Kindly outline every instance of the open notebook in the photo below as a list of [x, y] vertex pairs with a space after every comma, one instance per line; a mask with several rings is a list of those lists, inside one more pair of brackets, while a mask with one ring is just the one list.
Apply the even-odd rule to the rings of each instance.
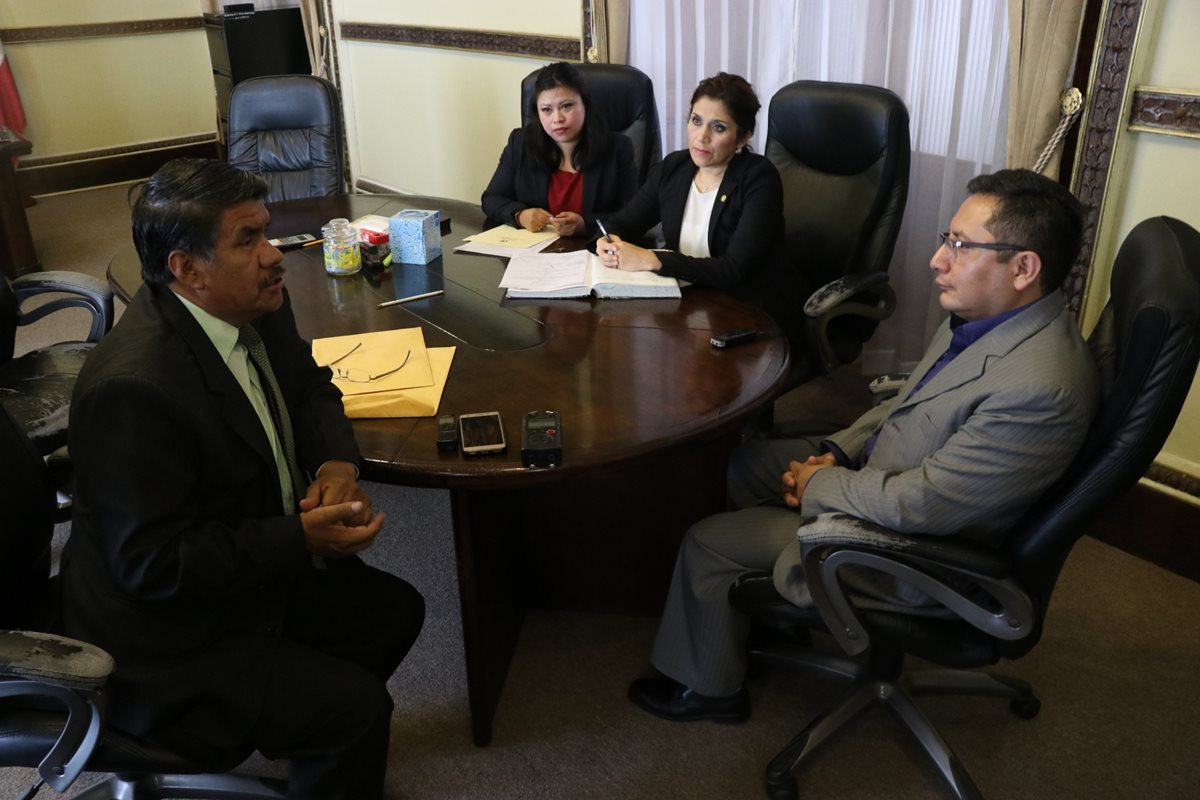
[[679, 298], [681, 294], [678, 280], [648, 272], [624, 271], [605, 267], [596, 256], [584, 250], [567, 253], [536, 253], [516, 255], [511, 258], [499, 286], [507, 290], [507, 296], [514, 298], [583, 298], [593, 295], [600, 298]]

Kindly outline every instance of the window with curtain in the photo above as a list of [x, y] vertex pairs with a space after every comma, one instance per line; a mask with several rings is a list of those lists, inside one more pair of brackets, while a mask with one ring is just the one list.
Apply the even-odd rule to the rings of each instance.
[[863, 355], [863, 372], [869, 374], [914, 367], [943, 314], [933, 293], [928, 262], [941, 232], [966, 194], [965, 183], [974, 175], [1003, 168], [1007, 109], [1008, 36], [1005, 0], [742, 0], [630, 0], [630, 63], [647, 73], [654, 82], [666, 153], [686, 147], [685, 122], [691, 93], [701, 78], [722, 71], [744, 75], [754, 86], [762, 104], [753, 146], [762, 153], [770, 98], [781, 87], [795, 80], [810, 79], [880, 85], [895, 91], [908, 105], [913, 152], [908, 205], [889, 275], [900, 299], [895, 316], [881, 327]]

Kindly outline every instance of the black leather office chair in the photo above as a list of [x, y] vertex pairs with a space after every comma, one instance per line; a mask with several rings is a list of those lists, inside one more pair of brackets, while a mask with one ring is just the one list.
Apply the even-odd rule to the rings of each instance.
[[[49, 479], [42, 459], [18, 424], [0, 406], [0, 508], [4, 508], [4, 522], [0, 529], [0, 767], [32, 767], [38, 770], [40, 780], [58, 792], [65, 792], [82, 771], [113, 773], [111, 777], [77, 795], [77, 800], [148, 800], [162, 798], [284, 798], [286, 793], [282, 782], [246, 776], [201, 774], [202, 768], [164, 748], [131, 737], [103, 725], [107, 698], [102, 687], [114, 667], [112, 657], [96, 646], [48, 633], [58, 626], [58, 582], [50, 576], [55, 486]], [[35, 787], [22, 800], [37, 792]]]
[[[597, 114], [608, 130], [626, 135], [633, 144], [635, 164], [638, 170], [639, 186], [644, 182], [651, 167], [662, 159], [662, 149], [659, 122], [652, 80], [635, 67], [617, 64], [580, 63], [573, 65], [578, 69], [591, 97], [592, 112]], [[527, 124], [537, 117], [532, 113], [534, 85], [538, 69], [523, 78], [521, 93], [521, 124]]]
[[[114, 320], [113, 293], [105, 281], [84, 274], [62, 271], [28, 273], [9, 282], [0, 276], [0, 403], [17, 421], [44, 456], [66, 444], [68, 411], [76, 377], [84, 361], [96, 343], [111, 328]], [[86, 342], [62, 342], [13, 358], [17, 327], [31, 323], [59, 310], [73, 307], [86, 308], [92, 317]], [[46, 294], [63, 295], [24, 311], [23, 305], [31, 298]]]
[[[1089, 341], [1106, 386], [1100, 409], [1082, 449], [1064, 476], [1029, 509], [998, 552], [956, 537], [902, 535], [842, 514], [821, 515], [803, 525], [797, 535], [809, 545], [803, 564], [817, 608], [803, 609], [788, 604], [775, 592], [769, 574], [743, 575], [730, 591], [733, 605], [775, 625], [827, 629], [846, 653], [866, 660], [845, 659], [813, 651], [785, 658], [782, 648], [765, 647], [756, 655], [852, 682], [855, 688], [847, 699], [816, 718], [772, 761], [765, 776], [768, 797], [796, 798], [792, 772], [819, 746], [860, 713], [881, 702], [889, 706], [924, 747], [958, 798], [981, 797], [968, 772], [911, 698], [921, 694], [976, 694], [1007, 698], [1014, 713], [1031, 719], [1041, 706], [1027, 682], [968, 669], [1022, 657], [1039, 641], [1051, 594], [1070, 549], [1092, 520], [1144, 474], [1171, 430], [1192, 382], [1200, 352], [1200, 234], [1179, 220], [1157, 216], [1133, 228], [1114, 262], [1110, 301]], [[881, 571], [922, 589], [948, 610], [943, 618], [919, 617], [848, 595], [837, 576], [843, 566]], [[909, 654], [951, 669], [905, 671], [902, 663]]]
[[337, 88], [325, 79], [307, 75], [280, 75], [248, 79], [235, 85], [230, 98], [228, 160], [236, 168], [262, 174], [270, 183], [266, 202], [335, 195], [344, 191], [342, 112]]
[[819, 287], [804, 306], [809, 358], [796, 358], [784, 389], [795, 387], [821, 369], [828, 372], [855, 359], [876, 328], [895, 308], [895, 295], [888, 282], [887, 273], [907, 200], [911, 152], [907, 110], [901, 98], [885, 88], [864, 85], [800, 80], [781, 88], [770, 101], [765, 154], [778, 168], [784, 184], [784, 210], [788, 251], [810, 285]]

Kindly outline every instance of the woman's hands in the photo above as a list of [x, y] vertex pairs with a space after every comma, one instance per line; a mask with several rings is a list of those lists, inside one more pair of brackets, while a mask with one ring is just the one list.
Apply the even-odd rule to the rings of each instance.
[[568, 211], [552, 216], [545, 209], [535, 208], [528, 208], [523, 210], [516, 215], [516, 221], [519, 227], [535, 232], [541, 231], [548, 226], [553, 228], [556, 234], [560, 236], [574, 236], [583, 234], [585, 230], [585, 224], [581, 215]]
[[596, 250], [601, 261], [606, 267], [632, 271], [657, 271], [661, 270], [661, 264], [655, 252], [624, 241], [618, 236], [612, 235], [606, 238], [602, 238], [597, 241]]

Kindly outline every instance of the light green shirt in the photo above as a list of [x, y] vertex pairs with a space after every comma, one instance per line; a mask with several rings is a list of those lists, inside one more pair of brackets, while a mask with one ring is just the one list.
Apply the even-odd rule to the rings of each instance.
[[195, 319], [214, 346], [219, 356], [229, 369], [249, 400], [261, 423], [275, 458], [285, 513], [295, 513], [296, 507], [295, 491], [290, 476], [290, 472], [259, 377], [258, 371], [254, 366], [245, 347], [238, 342], [239, 332], [238, 328], [210, 314], [181, 295], [175, 294]]

